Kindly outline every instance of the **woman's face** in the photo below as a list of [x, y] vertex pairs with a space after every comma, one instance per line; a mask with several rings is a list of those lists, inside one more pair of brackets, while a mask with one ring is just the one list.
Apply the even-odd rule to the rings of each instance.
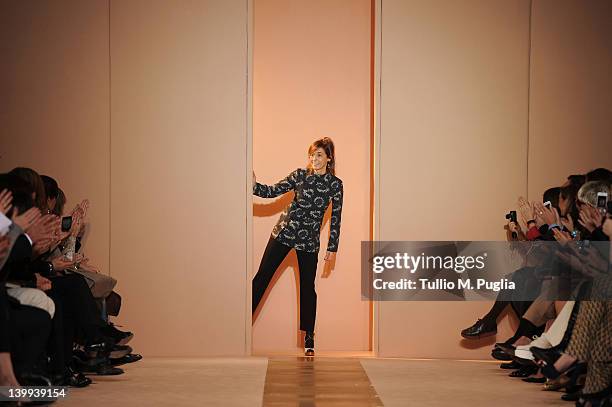
[[318, 172], [324, 172], [328, 162], [330, 161], [323, 148], [318, 147], [316, 150], [312, 151], [309, 157], [310, 164], [313, 169]]
[[566, 216], [568, 212], [570, 204], [570, 203], [569, 199], [564, 198], [562, 194], [560, 194], [559, 197], [559, 203], [560, 215], [562, 216]]
[[57, 198], [47, 198], [47, 210], [48, 208], [49, 212], [53, 212], [53, 209], [55, 209], [55, 203], [57, 202]]

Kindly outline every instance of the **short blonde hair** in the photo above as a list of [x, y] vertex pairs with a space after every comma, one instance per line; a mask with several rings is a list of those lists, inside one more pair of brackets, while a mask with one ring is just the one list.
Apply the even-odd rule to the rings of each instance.
[[608, 194], [609, 201], [612, 197], [612, 190], [610, 182], [606, 181], [591, 181], [585, 183], [579, 190], [577, 194], [577, 199], [582, 202], [593, 206], [597, 206], [597, 194], [600, 192], [604, 192]]

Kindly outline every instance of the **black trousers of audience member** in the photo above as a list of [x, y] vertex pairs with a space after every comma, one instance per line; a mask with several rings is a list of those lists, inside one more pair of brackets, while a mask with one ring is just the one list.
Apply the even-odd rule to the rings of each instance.
[[62, 318], [62, 326], [57, 328], [63, 329], [64, 335], [64, 343], [65, 357], [69, 357], [72, 352], [72, 343], [76, 341], [78, 335], [82, 335], [82, 341], [85, 345], [101, 342], [104, 338], [100, 330], [107, 325], [102, 319], [94, 298], [84, 278], [77, 274], [68, 274], [68, 275], [50, 278], [52, 285], [52, 289], [47, 291], [47, 295], [54, 300]]
[[[299, 268], [300, 300], [300, 330], [313, 332], [315, 324], [317, 295], [314, 287], [318, 257], [318, 253], [296, 250]], [[281, 243], [271, 237], [270, 238], [262, 258], [259, 269], [252, 282], [252, 312], [254, 313], [258, 306], [269, 284], [277, 269], [292, 248]]]
[[48, 340], [51, 328], [51, 317], [46, 311], [33, 307], [21, 305], [11, 301], [9, 307], [9, 330], [11, 357], [15, 373], [17, 377], [30, 373], [41, 373], [44, 369], [46, 364], [44, 358], [46, 345]]
[[51, 326], [51, 332], [47, 347], [48, 353], [50, 360], [49, 369], [51, 373], [55, 375], [64, 373], [65, 369], [70, 365], [74, 338], [75, 336], [73, 320], [64, 321], [65, 314], [63, 301], [57, 297], [54, 299], [55, 307], [55, 312]]

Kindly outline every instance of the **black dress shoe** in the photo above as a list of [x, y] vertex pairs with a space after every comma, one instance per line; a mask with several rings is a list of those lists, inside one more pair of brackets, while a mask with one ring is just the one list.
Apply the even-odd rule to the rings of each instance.
[[114, 366], [119, 366], [124, 364], [133, 363], [138, 361], [142, 359], [142, 355], [138, 354], [131, 353], [123, 357], [115, 359], [111, 358], [111, 365]]
[[510, 361], [513, 359], [509, 355], [499, 349], [495, 348], [494, 348], [491, 353], [491, 355], [494, 359], [502, 361]]
[[72, 359], [77, 370], [83, 374], [106, 375], [118, 375], [124, 373], [123, 369], [113, 367], [109, 358], [107, 357], [100, 357], [90, 358], [84, 351], [74, 351]]
[[23, 373], [17, 377], [18, 382], [23, 386], [33, 386], [48, 387], [52, 386], [51, 380], [47, 377], [43, 375], [31, 373]]
[[512, 362], [506, 363], [502, 363], [500, 366], [501, 369], [514, 370], [519, 369], [523, 366], [520, 364], [513, 360]]
[[524, 366], [519, 369], [509, 374], [510, 377], [526, 378], [534, 374], [538, 371], [537, 367]]
[[526, 359], [518, 357], [515, 354], [513, 357], [512, 355], [512, 360], [521, 366], [538, 366], [535, 362], [534, 360]]
[[567, 401], [577, 401], [582, 397], [582, 393], [581, 391], [577, 391], [577, 392], [563, 394], [561, 397], [562, 400]]
[[498, 349], [507, 354], [510, 356], [514, 356], [514, 352], [516, 349], [517, 348], [513, 345], [512, 345], [505, 343], [496, 343], [495, 345], [496, 349]]
[[490, 336], [496, 335], [497, 331], [497, 325], [496, 321], [491, 321], [484, 319], [478, 319], [475, 324], [461, 331], [461, 336], [467, 339], [479, 339], [484, 338]]
[[91, 343], [83, 347], [84, 352], [90, 357], [95, 357], [102, 356], [100, 357], [108, 356], [111, 351], [115, 345], [114, 340], [108, 339], [110, 340], [100, 341], [95, 343]]
[[126, 345], [134, 336], [133, 332], [121, 331], [118, 329], [111, 323], [103, 329], [104, 334], [114, 339], [115, 343], [118, 345]]
[[79, 371], [87, 375], [96, 375], [105, 376], [120, 375], [125, 372], [120, 368], [114, 367], [110, 364], [110, 361], [100, 364], [94, 366], [88, 365], [79, 366]]
[[546, 382], [548, 380], [544, 377], [527, 377], [522, 379], [522, 381], [529, 383], [537, 383], [542, 384]]
[[126, 345], [115, 345], [111, 351], [109, 357], [112, 359], [116, 359], [121, 358], [131, 353], [133, 349], [130, 346]]
[[65, 373], [54, 376], [53, 380], [52, 380], [55, 386], [68, 386], [78, 388], [82, 388], [87, 386], [93, 382], [88, 378], [81, 373], [71, 369], [67, 369]]

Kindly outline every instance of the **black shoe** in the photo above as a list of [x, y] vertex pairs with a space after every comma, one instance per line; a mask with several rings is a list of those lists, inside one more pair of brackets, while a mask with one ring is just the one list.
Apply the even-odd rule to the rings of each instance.
[[64, 386], [68, 386], [78, 388], [82, 388], [87, 386], [91, 384], [92, 380], [83, 375], [82, 373], [75, 370], [70, 367], [68, 367], [64, 373], [62, 382], [57, 385]]
[[538, 366], [534, 360], [526, 359], [518, 357], [515, 355], [511, 357], [513, 361], [520, 366]]
[[506, 363], [502, 363], [499, 367], [502, 369], [513, 370], [519, 369], [523, 366], [515, 361], [511, 361], [513, 362]]
[[534, 374], [538, 371], [538, 367], [524, 366], [519, 369], [509, 374], [510, 377], [526, 378]]
[[509, 355], [497, 348], [494, 348], [491, 353], [491, 355], [494, 359], [502, 361], [511, 361], [512, 359]]
[[490, 336], [496, 335], [497, 331], [497, 325], [496, 321], [491, 321], [484, 319], [478, 319], [476, 323], [469, 327], [461, 331], [461, 336], [467, 339], [479, 339]]
[[578, 401], [582, 395], [582, 391], [576, 391], [578, 392], [571, 393], [567, 393], [562, 395], [561, 398], [562, 400], [567, 401]]
[[51, 387], [52, 383], [50, 379], [43, 375], [31, 373], [24, 373], [16, 377], [21, 386], [32, 386], [47, 387]]
[[134, 333], [121, 331], [115, 327], [111, 322], [109, 325], [103, 329], [104, 334], [114, 339], [115, 343], [118, 345], [125, 345], [134, 337]]
[[114, 367], [109, 363], [99, 366], [95, 372], [91, 372], [90, 374], [104, 376], [109, 376], [120, 375], [124, 373], [123, 369], [116, 367]]
[[130, 346], [124, 345], [115, 345], [110, 353], [109, 357], [112, 359], [118, 359], [123, 357], [131, 353], [133, 350]]
[[73, 354], [73, 361], [78, 371], [84, 374], [111, 375], [118, 375], [124, 373], [122, 369], [112, 367], [110, 359], [107, 357], [89, 357], [84, 351], [75, 351]]
[[113, 367], [108, 359], [104, 362], [96, 365], [82, 365], [78, 367], [79, 371], [84, 374], [91, 375], [98, 375], [102, 376], [119, 375], [125, 373], [121, 368]]
[[99, 357], [97, 356], [103, 357], [107, 356], [112, 350], [115, 345], [114, 339], [109, 338], [105, 338], [97, 342], [91, 343], [84, 346], [84, 350], [88, 355], [90, 357]]
[[119, 366], [124, 364], [133, 363], [138, 361], [142, 359], [142, 355], [138, 354], [131, 353], [123, 357], [115, 359], [111, 359], [111, 365], [114, 366]]
[[535, 383], [542, 384], [546, 382], [548, 380], [544, 377], [528, 377], [521, 379], [525, 382], [530, 383]]
[[304, 347], [305, 356], [314, 356], [314, 332], [306, 332], [305, 336], [305, 340]]
[[495, 348], [505, 353], [510, 356], [514, 356], [514, 352], [516, 349], [516, 347], [512, 345], [504, 343], [495, 343]]

